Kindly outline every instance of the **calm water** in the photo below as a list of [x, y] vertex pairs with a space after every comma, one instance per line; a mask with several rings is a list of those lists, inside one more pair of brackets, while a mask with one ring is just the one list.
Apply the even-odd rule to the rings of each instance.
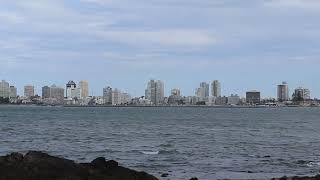
[[320, 167], [320, 108], [245, 109], [183, 108], [74, 108], [52, 107], [30, 107], [0, 106], [0, 154], [3, 155], [14, 151], [25, 152], [29, 150], [40, 150], [75, 160], [79, 162], [90, 161], [96, 157], [101, 156], [119, 161], [121, 165], [139, 170], [143, 170], [160, 177], [161, 173], [169, 172], [169, 179], [188, 179], [195, 176], [201, 179], [217, 179], [221, 178], [240, 179], [264, 179], [286, 175], [301, 175], [318, 174]]

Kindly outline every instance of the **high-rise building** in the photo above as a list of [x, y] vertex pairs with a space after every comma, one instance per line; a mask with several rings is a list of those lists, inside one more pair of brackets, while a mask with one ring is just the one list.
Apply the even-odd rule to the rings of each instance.
[[122, 103], [121, 99], [122, 101], [121, 92], [121, 91], [116, 88], [112, 91], [112, 105], [119, 105]]
[[277, 95], [278, 101], [282, 102], [284, 101], [288, 101], [289, 99], [289, 91], [288, 84], [285, 82], [284, 82], [280, 85], [278, 85], [277, 91]]
[[83, 80], [79, 82], [80, 96], [80, 98], [87, 98], [89, 93], [88, 86], [88, 82], [87, 81], [83, 81]]
[[49, 90], [50, 94], [50, 98], [53, 98], [58, 100], [59, 101], [63, 101], [64, 99], [64, 88], [58, 87], [56, 85], [52, 85], [49, 89], [51, 90]]
[[214, 97], [221, 97], [221, 84], [218, 80], [214, 80], [211, 84], [211, 95]]
[[103, 88], [103, 96], [104, 104], [112, 104], [112, 88], [108, 86], [109, 87]]
[[171, 95], [177, 96], [181, 96], [181, 92], [180, 89], [174, 88], [176, 89], [172, 89], [171, 91]]
[[246, 99], [247, 103], [252, 104], [260, 104], [261, 100], [261, 93], [258, 91], [253, 90], [255, 91], [250, 91], [246, 92]]
[[42, 97], [43, 99], [48, 98], [50, 98], [50, 87], [49, 86], [46, 86], [42, 87]]
[[0, 97], [7, 98], [9, 98], [10, 94], [10, 88], [9, 83], [3, 80], [0, 82]]
[[17, 96], [17, 88], [14, 86], [10, 86], [10, 98], [16, 98]]
[[35, 95], [34, 86], [30, 85], [26, 85], [25, 87], [24, 85], [24, 96], [29, 98], [34, 96]]
[[208, 84], [205, 82], [201, 82], [200, 84], [200, 88], [203, 88], [204, 90], [204, 97], [208, 97], [209, 95], [209, 84]]
[[146, 99], [150, 100], [152, 103], [153, 104], [162, 104], [164, 101], [164, 83], [162, 81], [158, 80], [150, 80], [148, 83], [147, 88], [145, 92], [146, 93], [145, 95]]
[[66, 85], [66, 97], [69, 99], [80, 98], [80, 89], [78, 88], [77, 87], [76, 83], [73, 81], [69, 81]]
[[196, 88], [195, 93], [196, 96], [200, 98], [201, 101], [204, 100], [206, 91], [206, 89], [202, 87], [198, 87], [200, 88]]
[[310, 90], [305, 88], [299, 87], [295, 89], [293, 96], [293, 100], [296, 101], [304, 101], [309, 100], [311, 99]]

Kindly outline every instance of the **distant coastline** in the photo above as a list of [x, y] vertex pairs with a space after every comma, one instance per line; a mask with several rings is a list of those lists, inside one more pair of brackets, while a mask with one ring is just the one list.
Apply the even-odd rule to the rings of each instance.
[[217, 106], [197, 105], [176, 105], [178, 106], [172, 105], [122, 105], [50, 105], [30, 104], [0, 104], [0, 106], [17, 106], [24, 107], [22, 106], [29, 107], [67, 107], [88, 108], [95, 108], [93, 107], [102, 108], [229, 108], [233, 109], [244, 108], [250, 108], [248, 109], [255, 108], [270, 108], [274, 109], [281, 108], [320, 108], [320, 106], [314, 106], [310, 105], [306, 106], [302, 105], [295, 105], [277, 106], [257, 105], [256, 106], [252, 105], [253, 106], [247, 105], [236, 105], [232, 106], [232, 105], [221, 106]]

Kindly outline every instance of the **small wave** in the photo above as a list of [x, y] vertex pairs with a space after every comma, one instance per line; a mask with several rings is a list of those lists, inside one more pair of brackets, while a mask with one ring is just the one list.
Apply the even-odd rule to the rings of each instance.
[[320, 162], [310, 162], [306, 164], [308, 167], [320, 166]]
[[165, 144], [160, 144], [159, 147], [167, 148], [172, 147], [173, 147], [173, 144], [167, 143]]
[[178, 153], [178, 151], [174, 149], [175, 150], [160, 150], [160, 152], [158, 153], [163, 154], [168, 154], [169, 155]]
[[142, 154], [149, 155], [158, 155], [159, 153], [159, 151], [141, 151]]

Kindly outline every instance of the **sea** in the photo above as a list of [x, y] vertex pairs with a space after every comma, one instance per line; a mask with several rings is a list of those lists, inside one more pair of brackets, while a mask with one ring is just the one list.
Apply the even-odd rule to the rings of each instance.
[[[299, 108], [295, 107], [285, 108], [212, 108], [188, 107], [50, 107], [28, 106], [0, 106], [0, 155], [5, 155], [12, 152], [19, 152], [24, 153], [30, 150], [43, 151], [56, 156], [68, 158], [78, 162], [89, 162], [98, 157], [104, 157], [109, 160], [116, 160], [123, 166], [152, 174], [162, 180], [187, 180], [194, 176], [202, 180], [229, 179], [269, 179], [283, 176], [306, 175], [317, 175], [320, 171], [320, 108]], [[168, 177], [161, 177], [163, 173], [168, 173]]]

